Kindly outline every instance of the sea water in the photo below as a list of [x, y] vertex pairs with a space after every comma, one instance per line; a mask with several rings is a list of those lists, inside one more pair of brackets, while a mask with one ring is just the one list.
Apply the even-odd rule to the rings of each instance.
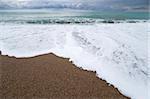
[[0, 10], [0, 50], [2, 53], [2, 55], [14, 56], [19, 58], [26, 57], [31, 57], [35, 56], [49, 53], [53, 53], [58, 56], [68, 58], [77, 66], [90, 71], [96, 71], [98, 77], [104, 80], [113, 85], [123, 94], [134, 99], [149, 99], [150, 93], [149, 95], [150, 81], [148, 59], [148, 35], [150, 32], [149, 28], [148, 30], [149, 20], [148, 13], [144, 12], [126, 12], [106, 13], [106, 12], [75, 10], [58, 10], [52, 9], [54, 10]]

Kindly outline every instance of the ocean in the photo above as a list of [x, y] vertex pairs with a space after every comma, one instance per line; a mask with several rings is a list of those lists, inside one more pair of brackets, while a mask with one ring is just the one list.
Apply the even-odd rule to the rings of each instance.
[[144, 12], [105, 12], [77, 10], [46, 10], [0, 10], [0, 50], [3, 55], [13, 56], [19, 58], [26, 57], [26, 58], [49, 53], [53, 53], [58, 56], [71, 59], [69, 60], [78, 67], [80, 67], [86, 70], [96, 71], [98, 77], [104, 80], [113, 85], [123, 94], [134, 99], [149, 99], [150, 94], [148, 92], [148, 88], [150, 88], [150, 84], [147, 82], [150, 82], [148, 59], [148, 36], [150, 32], [148, 26], [150, 23], [148, 13]]
[[148, 20], [149, 18], [149, 16], [147, 12], [103, 12], [95, 11], [77, 10], [69, 10], [63, 9], [65, 10], [0, 10], [0, 23], [15, 23], [26, 24], [24, 23], [31, 24], [84, 24], [101, 23], [107, 23], [124, 22], [124, 21], [132, 23], [136, 22], [139, 20]]

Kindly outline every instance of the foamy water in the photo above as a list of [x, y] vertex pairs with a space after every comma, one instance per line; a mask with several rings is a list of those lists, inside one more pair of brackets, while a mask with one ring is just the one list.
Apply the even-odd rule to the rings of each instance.
[[18, 57], [18, 58], [23, 57], [31, 57], [48, 53], [53, 53], [61, 57], [69, 58], [75, 65], [84, 69], [92, 71], [96, 71], [98, 77], [99, 77], [118, 88], [121, 93], [134, 99], [149, 99], [148, 95], [149, 95], [148, 91], [150, 78], [149, 74], [148, 57], [148, 34], [150, 30], [148, 30], [148, 26], [149, 22], [141, 22], [137, 23], [128, 23], [104, 24], [83, 25], [75, 24], [69, 25], [65, 24], [61, 25], [57, 24], [53, 25], [35, 24], [0, 24], [0, 50], [2, 53], [2, 55], [6, 55]]

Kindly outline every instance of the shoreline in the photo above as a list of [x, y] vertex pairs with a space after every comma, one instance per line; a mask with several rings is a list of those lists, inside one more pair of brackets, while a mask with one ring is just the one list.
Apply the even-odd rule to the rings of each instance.
[[124, 96], [113, 86], [109, 86], [109, 84], [105, 81], [97, 77], [95, 72], [84, 70], [81, 68], [76, 67], [71, 61], [70, 63], [68, 58], [65, 58], [59, 57], [53, 54], [43, 54], [45, 55], [34, 56], [36, 57], [24, 58], [18, 58], [0, 55], [1, 80], [1, 84], [0, 88], [1, 93], [0, 96], [3, 99], [14, 98], [12, 99], [18, 98], [20, 99], [28, 97], [28, 99], [35, 99], [44, 99], [65, 99], [63, 98], [72, 99], [100, 99], [98, 98], [105, 99], [129, 99], [128, 97]]

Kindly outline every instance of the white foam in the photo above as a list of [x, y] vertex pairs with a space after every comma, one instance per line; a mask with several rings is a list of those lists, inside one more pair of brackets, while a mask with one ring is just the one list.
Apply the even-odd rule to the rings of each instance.
[[147, 23], [120, 23], [118, 24], [106, 24], [84, 25], [28, 25], [12, 25], [8, 24], [4, 25], [0, 25], [0, 48], [2, 55], [6, 55], [18, 57], [32, 57], [38, 55], [49, 53], [53, 53], [61, 57], [70, 58], [70, 62], [71, 61], [79, 67], [89, 70], [96, 71], [98, 76], [99, 77], [105, 80], [109, 83], [112, 84], [119, 89], [121, 93], [134, 99], [148, 99], [148, 83], [150, 79], [148, 72], [148, 45], [147, 41], [148, 41], [147, 35], [150, 31], [148, 29]]

